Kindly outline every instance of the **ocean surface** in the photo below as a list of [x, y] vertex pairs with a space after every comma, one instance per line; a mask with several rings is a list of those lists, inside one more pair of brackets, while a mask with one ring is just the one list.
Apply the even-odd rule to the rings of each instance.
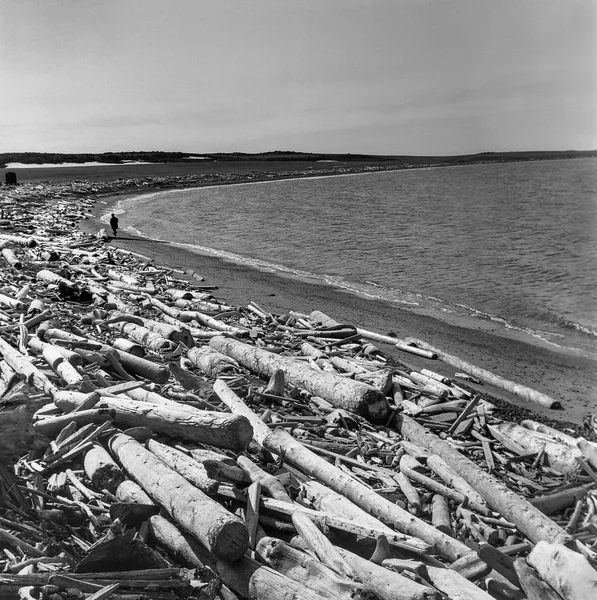
[[183, 245], [191, 249], [289, 276], [312, 280], [394, 303], [401, 308], [488, 329], [500, 335], [515, 336], [597, 357], [597, 159], [579, 159], [404, 170], [357, 175], [289, 180], [170, 191], [123, 199], [118, 206], [122, 230]]

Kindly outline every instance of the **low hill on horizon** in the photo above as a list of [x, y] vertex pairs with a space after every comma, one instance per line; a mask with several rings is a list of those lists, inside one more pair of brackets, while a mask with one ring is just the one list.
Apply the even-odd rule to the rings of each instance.
[[340, 153], [311, 153], [291, 151], [273, 151], [258, 153], [233, 152], [229, 153], [203, 153], [146, 151], [91, 153], [64, 153], [20, 152], [0, 153], [0, 169], [11, 163], [20, 163], [29, 165], [73, 163], [80, 164], [91, 162], [118, 164], [126, 164], [131, 162], [165, 163], [201, 161], [223, 162], [268, 161], [300, 161], [317, 162], [324, 161], [347, 162], [383, 162], [413, 166], [420, 164], [438, 163], [447, 164], [466, 164], [482, 162], [497, 162], [573, 158], [597, 156], [597, 150], [584, 151], [567, 150], [563, 151], [489, 152], [464, 155], [383, 155]]

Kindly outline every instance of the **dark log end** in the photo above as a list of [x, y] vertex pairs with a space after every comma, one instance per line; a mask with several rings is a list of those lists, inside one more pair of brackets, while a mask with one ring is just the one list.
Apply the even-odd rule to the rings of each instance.
[[217, 527], [212, 528], [208, 535], [210, 545], [210, 549], [216, 557], [228, 562], [233, 562], [242, 558], [248, 547], [249, 539], [247, 528], [243, 522], [239, 520], [229, 521]]
[[374, 388], [372, 388], [366, 392], [365, 391], [364, 399], [366, 403], [366, 415], [373, 423], [385, 423], [389, 415], [389, 403], [387, 397], [380, 391]]

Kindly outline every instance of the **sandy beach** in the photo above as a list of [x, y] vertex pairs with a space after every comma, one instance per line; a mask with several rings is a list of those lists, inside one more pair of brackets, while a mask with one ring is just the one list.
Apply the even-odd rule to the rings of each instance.
[[[205, 278], [205, 284], [218, 286], [213, 295], [235, 305], [245, 305], [251, 300], [273, 313], [322, 311], [338, 321], [384, 334], [394, 334], [399, 338], [416, 337], [478, 366], [547, 394], [562, 404], [562, 410], [544, 409], [487, 384], [470, 388], [498, 399], [498, 406], [504, 417], [514, 420], [533, 417], [558, 420], [561, 428], [566, 422], [579, 433], [583, 417], [597, 410], [597, 366], [594, 361], [514, 339], [504, 338], [474, 324], [464, 327], [399, 308], [387, 302], [359, 296], [349, 292], [239, 265], [167, 243], [139, 237], [126, 232], [126, 213], [121, 215], [121, 235], [108, 242], [116, 246], [151, 257], [157, 264], [182, 270], [193, 269]], [[447, 376], [454, 376], [455, 368], [440, 361], [431, 361], [398, 351], [390, 344], [379, 344], [383, 351], [402, 363], [418, 369], [427, 367]], [[122, 196], [98, 198], [91, 218], [79, 223], [83, 231], [93, 234], [106, 225], [100, 221], [101, 216], [110, 212]]]

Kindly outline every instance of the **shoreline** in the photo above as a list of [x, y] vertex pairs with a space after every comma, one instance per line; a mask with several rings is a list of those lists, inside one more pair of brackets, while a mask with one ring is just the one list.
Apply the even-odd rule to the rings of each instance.
[[[538, 417], [581, 425], [584, 416], [597, 410], [596, 362], [588, 358], [571, 356], [563, 352], [492, 333], [479, 327], [465, 327], [427, 315], [417, 314], [380, 299], [370, 298], [320, 283], [306, 281], [232, 262], [222, 257], [204, 254], [166, 242], [141, 237], [127, 232], [125, 236], [112, 239], [111, 245], [148, 256], [162, 266], [185, 270], [191, 268], [205, 277], [206, 284], [219, 286], [214, 295], [235, 305], [245, 305], [252, 300], [272, 313], [284, 313], [291, 310], [308, 313], [313, 310], [320, 310], [337, 320], [380, 333], [395, 333], [398, 338], [417, 337], [478, 366], [547, 394], [561, 402], [563, 409], [559, 411], [544, 409], [491, 386], [470, 386], [474, 390], [505, 401], [517, 408], [501, 407], [507, 412], [527, 408], [533, 415], [518, 414], [516, 418]], [[105, 224], [98, 220], [126, 196], [141, 195], [141, 190], [130, 193], [96, 198], [91, 218], [78, 223], [82, 231], [95, 235]], [[382, 350], [397, 360], [416, 369], [429, 368], [449, 377], [454, 377], [454, 368], [440, 361], [429, 361], [398, 351], [388, 344], [379, 344]], [[251, 179], [229, 183], [251, 183], [257, 181]], [[158, 192], [162, 190], [146, 190], [144, 194]]]

